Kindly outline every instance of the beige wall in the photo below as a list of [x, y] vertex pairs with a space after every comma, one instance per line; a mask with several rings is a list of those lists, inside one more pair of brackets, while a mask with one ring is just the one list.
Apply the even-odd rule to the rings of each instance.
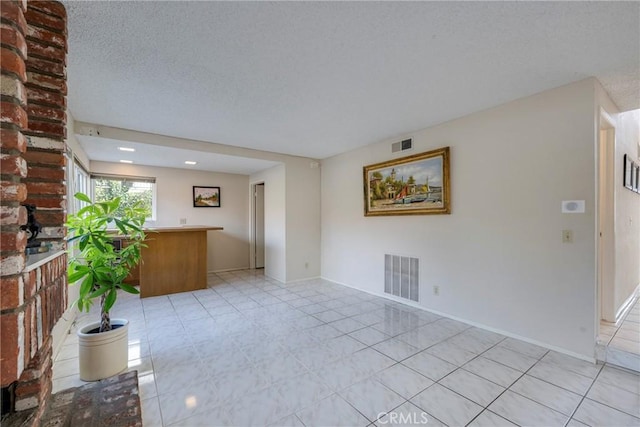
[[286, 281], [291, 282], [320, 276], [320, 185], [321, 175], [318, 163], [309, 159], [291, 159], [286, 164], [286, 222], [287, 226], [286, 241], [286, 248], [287, 270]]
[[68, 129], [66, 142], [68, 147], [72, 152], [75, 157], [85, 169], [89, 170], [90, 160], [84, 150], [77, 139], [75, 134], [73, 130], [75, 129], [75, 121], [69, 110], [67, 110], [67, 129]]
[[265, 182], [265, 274], [282, 282], [291, 282], [320, 276], [320, 164], [311, 159], [299, 158], [288, 158], [282, 165], [251, 175], [250, 179], [251, 185]]
[[[595, 176], [594, 79], [589, 79], [532, 96], [411, 134], [404, 135], [324, 160], [322, 164], [322, 277], [376, 294], [383, 294], [384, 253], [408, 255], [420, 258], [420, 306], [589, 359], [594, 357], [596, 305], [595, 255]], [[452, 215], [363, 217], [362, 166], [403, 156], [391, 153], [391, 143], [407, 137], [413, 137], [416, 153], [445, 146], [451, 146]], [[586, 214], [561, 214], [561, 201], [586, 200]], [[565, 228], [573, 231], [574, 243], [562, 243], [562, 232]], [[433, 286], [440, 286], [440, 296], [433, 295]]]
[[265, 264], [264, 271], [267, 276], [282, 282], [286, 281], [286, 204], [285, 195], [286, 189], [285, 165], [278, 165], [278, 166], [250, 175], [250, 181], [251, 185], [260, 183], [264, 183], [264, 209], [265, 249]]

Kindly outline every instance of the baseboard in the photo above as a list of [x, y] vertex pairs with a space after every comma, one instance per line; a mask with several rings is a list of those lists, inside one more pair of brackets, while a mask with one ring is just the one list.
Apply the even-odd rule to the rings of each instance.
[[223, 269], [213, 270], [209, 270], [208, 269], [207, 274], [213, 274], [218, 273], [236, 271], [247, 270], [250, 268], [248, 267], [237, 267], [233, 268]]
[[52, 361], [56, 361], [55, 360], [62, 347], [66, 337], [69, 334], [72, 327], [77, 318], [78, 312], [74, 305], [65, 312], [54, 326], [51, 333], [53, 341], [52, 356]]
[[617, 327], [621, 324], [629, 310], [633, 307], [640, 294], [640, 283], [636, 288], [620, 307], [616, 313], [615, 318], [616, 320], [614, 325]]
[[[315, 276], [313, 277], [303, 278], [285, 282], [285, 284], [293, 284], [302, 282], [310, 280], [314, 280], [323, 279], [319, 276]], [[274, 280], [276, 280], [275, 278]]]
[[361, 289], [351, 285], [322, 277], [323, 280], [361, 291], [372, 295], [380, 297], [412, 307], [419, 309], [450, 319], [462, 322], [475, 327], [483, 329], [536, 345], [576, 358], [596, 364], [596, 357], [590, 357], [559, 347], [553, 345], [516, 334], [511, 332], [496, 328], [446, 313], [427, 308], [417, 303], [383, 293], [373, 292]]

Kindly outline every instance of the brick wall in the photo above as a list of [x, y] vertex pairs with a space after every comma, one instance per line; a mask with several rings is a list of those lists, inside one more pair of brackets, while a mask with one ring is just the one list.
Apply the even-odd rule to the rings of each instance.
[[15, 411], [22, 411], [32, 409], [38, 409], [38, 420], [46, 407], [43, 403], [48, 398], [51, 391], [52, 375], [52, 340], [50, 332], [63, 313], [66, 306], [67, 290], [66, 274], [67, 264], [67, 255], [63, 253], [53, 260], [37, 268], [23, 273], [24, 312], [24, 327], [22, 335], [22, 345], [25, 350], [23, 355], [25, 368], [19, 378], [15, 388]]
[[24, 36], [27, 26], [24, 16], [25, 5], [15, 2], [3, 2], [1, 9], [1, 56], [0, 60], [1, 76], [0, 143], [0, 218], [2, 229], [0, 269], [3, 277], [2, 296], [4, 296], [4, 278], [15, 280], [24, 268], [25, 263], [24, 248], [26, 244], [26, 235], [18, 227], [26, 221], [26, 210], [19, 205], [27, 198], [26, 185], [21, 182], [22, 177], [26, 176], [27, 166], [23, 156], [26, 150], [26, 139], [21, 131], [27, 126], [26, 108], [27, 104], [26, 89], [24, 85], [26, 81], [26, 42]]
[[26, 136], [27, 148], [24, 157], [28, 165], [27, 175], [23, 180], [27, 188], [27, 203], [37, 205], [36, 218], [43, 228], [38, 239], [52, 243], [55, 248], [63, 248], [66, 196], [65, 176], [66, 100], [67, 89], [66, 80], [66, 54], [67, 48], [66, 11], [60, 3], [49, 1], [29, 1], [26, 13], [27, 29], [26, 37], [28, 56], [26, 63], [27, 81], [25, 85], [27, 93], [28, 103], [26, 110], [28, 117], [28, 126], [22, 133]]
[[21, 205], [28, 202], [37, 206], [36, 218], [44, 226], [40, 238], [51, 243], [54, 249], [64, 249], [64, 232], [66, 188], [64, 175], [66, 123], [66, 11], [59, 2], [50, 1], [1, 0], [1, 54], [0, 185], [0, 269], [0, 332], [2, 339], [0, 350], [0, 381], [2, 388], [3, 410], [30, 414], [28, 424], [37, 425], [51, 391], [51, 330], [67, 307], [66, 257], [63, 253], [38, 268], [27, 267], [25, 254], [26, 236], [19, 226], [26, 223], [26, 210]]

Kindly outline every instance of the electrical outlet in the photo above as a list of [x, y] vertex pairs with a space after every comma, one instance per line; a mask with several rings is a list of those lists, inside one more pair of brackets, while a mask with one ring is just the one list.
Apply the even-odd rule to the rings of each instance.
[[437, 286], [433, 286], [433, 293], [435, 296], [439, 296], [440, 294], [440, 287], [436, 285]]
[[562, 230], [562, 242], [565, 243], [573, 243], [573, 231], [571, 230]]
[[185, 218], [180, 218], [180, 225], [186, 225], [187, 223], [187, 219]]

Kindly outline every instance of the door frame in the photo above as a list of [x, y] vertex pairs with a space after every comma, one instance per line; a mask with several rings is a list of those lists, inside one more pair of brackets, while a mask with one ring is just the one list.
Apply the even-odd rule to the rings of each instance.
[[[250, 222], [249, 226], [250, 242], [250, 251], [249, 255], [250, 257], [249, 261], [250, 269], [255, 269], [256, 267], [256, 223], [256, 187], [259, 185], [265, 185], [265, 181], [258, 181], [250, 184]], [[266, 247], [265, 249], [265, 259], [266, 257]], [[265, 262], [266, 265], [266, 259]]]
[[597, 194], [596, 227], [596, 255], [597, 259], [596, 266], [597, 296], [597, 330], [598, 332], [601, 319], [607, 322], [616, 323], [615, 300], [615, 121], [604, 109], [600, 108], [599, 115], [597, 141], [597, 183], [596, 190]]

